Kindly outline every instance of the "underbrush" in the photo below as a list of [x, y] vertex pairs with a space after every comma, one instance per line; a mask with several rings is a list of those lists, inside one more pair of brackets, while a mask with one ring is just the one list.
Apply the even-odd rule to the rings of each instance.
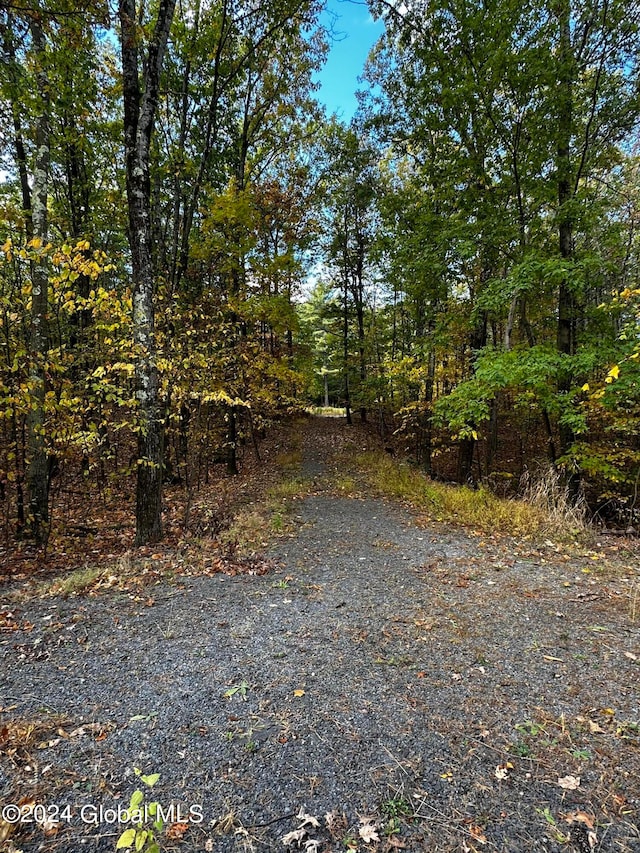
[[523, 537], [541, 534], [573, 537], [587, 530], [582, 514], [567, 502], [553, 501], [551, 495], [546, 495], [541, 484], [531, 489], [527, 499], [503, 499], [482, 487], [477, 489], [440, 483], [427, 478], [425, 474], [405, 463], [396, 461], [387, 455], [369, 452], [357, 455], [355, 462], [364, 475], [369, 486], [380, 494], [409, 502], [418, 509], [424, 511], [435, 521], [457, 523], [487, 533], [506, 533]]
[[567, 530], [586, 531], [588, 527], [587, 520], [588, 508], [584, 498], [581, 494], [577, 500], [573, 499], [567, 485], [563, 480], [561, 472], [548, 465], [533, 473], [526, 472], [521, 479], [520, 486], [520, 498], [527, 504], [540, 510], [549, 521], [553, 530]]
[[[207, 574], [219, 571], [235, 574], [244, 569], [261, 574], [266, 564], [254, 562], [256, 555], [267, 546], [272, 538], [285, 533], [290, 529], [289, 516], [292, 502], [305, 492], [306, 482], [300, 475], [301, 451], [295, 447], [279, 454], [275, 461], [276, 479], [270, 486], [266, 484], [247, 501], [234, 507], [227, 524], [213, 536], [208, 532], [203, 535], [185, 533], [179, 542], [169, 542], [133, 552], [128, 551], [118, 557], [83, 566], [37, 583], [34, 588], [36, 594], [41, 596], [58, 595], [64, 597], [95, 593], [108, 590], [123, 590], [140, 594], [154, 585], [184, 574]], [[17, 592], [17, 597], [25, 593]]]
[[288, 517], [292, 501], [304, 493], [306, 486], [305, 480], [299, 473], [302, 460], [302, 453], [300, 447], [300, 439], [297, 434], [293, 439], [291, 448], [279, 454], [275, 461], [278, 471], [278, 479], [264, 493], [260, 498], [238, 510], [228, 528], [220, 533], [219, 540], [224, 545], [232, 544], [240, 554], [252, 553], [268, 545], [271, 538], [288, 531]]
[[268, 545], [271, 538], [287, 531], [289, 527], [288, 517], [292, 500], [304, 493], [305, 481], [300, 477], [293, 477], [270, 488], [265, 498], [239, 511], [228, 528], [221, 533], [219, 538], [221, 543], [234, 545], [240, 554], [258, 551]]
[[74, 596], [110, 589], [125, 590], [148, 586], [187, 572], [223, 570], [233, 573], [237, 563], [239, 572], [270, 537], [285, 530], [288, 505], [293, 497], [304, 490], [299, 474], [302, 460], [301, 441], [296, 420], [275, 427], [253, 452], [245, 447], [238, 476], [229, 476], [224, 465], [215, 465], [197, 481], [165, 483], [163, 502], [163, 542], [134, 549], [134, 509], [131, 493], [131, 477], [118, 492], [105, 488], [89, 500], [84, 492], [74, 495], [72, 503], [60, 503], [46, 549], [36, 547], [26, 538], [20, 541], [7, 537], [0, 549], [0, 583], [5, 597], [39, 595]]

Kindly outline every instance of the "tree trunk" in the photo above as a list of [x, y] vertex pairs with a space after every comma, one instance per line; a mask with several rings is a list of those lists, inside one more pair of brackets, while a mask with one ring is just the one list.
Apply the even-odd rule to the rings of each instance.
[[133, 329], [136, 358], [135, 373], [136, 397], [139, 409], [139, 427], [136, 508], [136, 546], [156, 541], [162, 538], [162, 468], [164, 427], [159, 390], [159, 381], [156, 361], [155, 320], [155, 274], [152, 257], [151, 222], [150, 143], [157, 109], [159, 81], [176, 0], [161, 0], [155, 27], [144, 64], [144, 86], [140, 86], [138, 49], [140, 33], [136, 23], [135, 0], [118, 0], [121, 32], [126, 172], [129, 236], [132, 258], [133, 286]]
[[344, 289], [343, 338], [343, 360], [344, 382], [344, 388], [346, 419], [348, 425], [352, 425], [351, 404], [349, 382], [349, 367], [348, 363], [349, 359], [348, 334], [348, 282], [345, 272]]
[[31, 31], [38, 64], [37, 75], [37, 87], [40, 104], [40, 112], [36, 126], [36, 144], [33, 182], [31, 220], [33, 229], [34, 249], [34, 258], [31, 263], [32, 297], [30, 324], [30, 380], [33, 398], [27, 419], [28, 433], [28, 456], [26, 476], [29, 498], [31, 532], [38, 544], [46, 541], [46, 530], [49, 519], [49, 468], [45, 437], [45, 403], [46, 387], [45, 364], [48, 347], [47, 315], [48, 311], [48, 268], [44, 250], [47, 242], [48, 230], [47, 206], [50, 157], [49, 99], [49, 83], [46, 68], [44, 33], [35, 18], [31, 22]]
[[[557, 189], [558, 194], [559, 250], [562, 260], [568, 262], [573, 259], [573, 220], [570, 206], [573, 198], [573, 188], [571, 154], [571, 144], [573, 125], [573, 85], [574, 65], [571, 41], [571, 11], [570, 0], [562, 0], [558, 6], [559, 41], [558, 62]], [[577, 306], [575, 294], [566, 275], [560, 282], [558, 300], [557, 350], [569, 359], [576, 351]], [[575, 439], [573, 428], [561, 422], [559, 426], [559, 451], [562, 456], [568, 453]], [[568, 394], [572, 388], [574, 377], [571, 365], [562, 363], [558, 380], [559, 394]], [[567, 484], [572, 495], [577, 496], [581, 478], [576, 470], [567, 475]]]
[[15, 162], [18, 168], [26, 235], [28, 240], [32, 240], [33, 234], [31, 192], [27, 155], [22, 128], [23, 97], [20, 85], [22, 70], [16, 59], [14, 42], [13, 21], [12, 17], [8, 14], [6, 25], [3, 29], [3, 49], [7, 75], [10, 82], [10, 105], [14, 135]]
[[472, 470], [473, 466], [473, 457], [476, 443], [474, 438], [465, 438], [460, 441], [458, 450], [457, 471], [457, 481], [462, 484], [473, 484]]
[[235, 406], [229, 406], [227, 414], [227, 445], [226, 462], [228, 474], [234, 476], [238, 474], [237, 455], [237, 415]]
[[[367, 372], [366, 367], [365, 336], [364, 311], [364, 276], [365, 246], [364, 237], [359, 227], [359, 221], [356, 214], [356, 266], [353, 293], [356, 311], [358, 334], [359, 362], [360, 376], [360, 393], [361, 399], [364, 392]], [[360, 407], [360, 417], [363, 424], [367, 419], [367, 410], [363, 400]]]
[[435, 321], [432, 316], [429, 325], [430, 347], [427, 359], [427, 375], [425, 383], [425, 399], [426, 408], [424, 420], [423, 459], [422, 465], [426, 473], [431, 476], [432, 472], [433, 440], [433, 405], [435, 386], [436, 365], [437, 363], [434, 337], [435, 325]]
[[[457, 480], [461, 483], [471, 483], [473, 480], [472, 471], [474, 450], [476, 445], [476, 440], [472, 437], [461, 439], [459, 447], [457, 470]], [[475, 371], [475, 361], [477, 356], [477, 352], [485, 346], [487, 341], [487, 315], [485, 311], [479, 312], [479, 314], [475, 325], [472, 329], [470, 339], [470, 347], [472, 351], [473, 367], [472, 372]], [[488, 273], [484, 272], [482, 273], [488, 277]]]

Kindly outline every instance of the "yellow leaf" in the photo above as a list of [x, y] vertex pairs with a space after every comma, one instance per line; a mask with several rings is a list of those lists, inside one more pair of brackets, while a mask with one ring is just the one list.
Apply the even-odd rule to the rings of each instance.
[[296, 697], [301, 697], [305, 695], [305, 690], [301, 689], [297, 689], [293, 691], [293, 695]]
[[619, 365], [614, 365], [610, 370], [605, 380], [607, 383], [611, 383], [611, 382], [619, 377]]
[[128, 829], [123, 832], [117, 841], [116, 850], [129, 848], [134, 845], [136, 833], [135, 829]]
[[585, 383], [582, 387], [581, 390], [587, 392], [591, 389], [590, 388], [589, 383]]

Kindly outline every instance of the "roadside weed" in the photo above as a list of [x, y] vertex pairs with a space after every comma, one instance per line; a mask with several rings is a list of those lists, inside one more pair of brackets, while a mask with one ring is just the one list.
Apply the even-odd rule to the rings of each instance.
[[[146, 802], [145, 793], [140, 789], [136, 789], [131, 796], [129, 807], [122, 815], [122, 822], [135, 824], [121, 833], [116, 844], [116, 850], [129, 850], [133, 849], [138, 853], [159, 853], [160, 849], [156, 840], [157, 835], [161, 832], [165, 824], [159, 813], [160, 804], [156, 801]], [[143, 775], [140, 769], [134, 768], [135, 773], [142, 783], [150, 789], [159, 781], [159, 774]]]

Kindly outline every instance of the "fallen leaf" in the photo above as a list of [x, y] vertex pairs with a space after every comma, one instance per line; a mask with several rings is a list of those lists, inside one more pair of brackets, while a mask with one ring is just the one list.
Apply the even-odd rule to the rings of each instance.
[[630, 814], [632, 809], [628, 808], [626, 799], [622, 796], [617, 794], [613, 794], [612, 799], [615, 805], [618, 815]]
[[[576, 811], [563, 816], [563, 819], [570, 824], [578, 823], [583, 825], [589, 847], [592, 852], [596, 847], [598, 842], [597, 835], [594, 829], [595, 823], [595, 817], [583, 811]], [[584, 849], [584, 840], [580, 839], [582, 845], [580, 849]]]
[[481, 827], [471, 824], [469, 827], [469, 831], [473, 838], [477, 841], [482, 844], [486, 844], [487, 840]]
[[334, 810], [334, 811], [325, 813], [324, 818], [327, 828], [331, 835], [335, 838], [344, 834], [347, 828], [347, 820], [344, 813], [340, 813]]
[[366, 818], [361, 820], [361, 825], [359, 828], [359, 836], [366, 844], [379, 841], [379, 837], [375, 823], [371, 822], [371, 819]]
[[588, 720], [588, 725], [590, 733], [605, 733], [605, 730], [597, 723], [591, 720]]
[[633, 661], [637, 661], [638, 659], [636, 655], [631, 652], [625, 652], [624, 655], [627, 658]]
[[302, 841], [307, 834], [306, 828], [301, 828], [288, 833], [282, 837], [282, 843], [286, 846], [290, 846], [296, 844], [300, 847]]
[[166, 834], [168, 838], [173, 840], [182, 839], [186, 833], [189, 827], [189, 824], [185, 822], [177, 822], [170, 825], [167, 829]]
[[60, 743], [61, 738], [57, 738], [50, 740], [37, 743], [36, 746], [37, 749], [45, 749], [53, 747]]
[[295, 689], [292, 694], [296, 697], [301, 697], [305, 695], [305, 690], [303, 689]]
[[577, 822], [585, 824], [589, 829], [593, 829], [595, 825], [595, 818], [584, 811], [576, 811], [563, 816], [563, 819], [568, 823], [572, 824]]
[[43, 832], [46, 837], [51, 837], [56, 835], [59, 831], [60, 826], [58, 821], [53, 818], [48, 816], [44, 821], [38, 823]]
[[514, 768], [510, 761], [499, 765], [495, 768], [494, 776], [499, 780], [503, 780], [507, 778], [509, 770]]
[[10, 823], [4, 820], [0, 820], [0, 843], [2, 843], [8, 839], [11, 834], [15, 831], [16, 824]]
[[562, 788], [566, 790], [575, 790], [580, 787], [580, 777], [576, 777], [572, 775], [567, 775], [567, 776], [559, 778], [557, 784]]
[[307, 826], [311, 826], [315, 828], [319, 828], [320, 824], [318, 820], [313, 816], [305, 812], [302, 808], [296, 817], [297, 820], [302, 821], [299, 830]]

